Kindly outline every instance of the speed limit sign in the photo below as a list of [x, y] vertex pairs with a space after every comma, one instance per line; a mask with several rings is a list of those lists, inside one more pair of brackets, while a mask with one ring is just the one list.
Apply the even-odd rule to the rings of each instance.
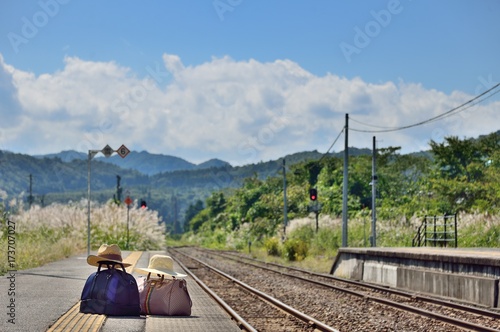
[[116, 151], [120, 157], [125, 158], [130, 152], [130, 150], [124, 145], [121, 146]]

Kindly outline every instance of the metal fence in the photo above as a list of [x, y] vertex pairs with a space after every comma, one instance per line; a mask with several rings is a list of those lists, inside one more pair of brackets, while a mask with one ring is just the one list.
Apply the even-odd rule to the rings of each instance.
[[458, 238], [457, 225], [457, 214], [452, 215], [434, 216], [425, 216], [412, 241], [412, 246], [415, 247], [429, 246], [438, 247], [457, 247]]

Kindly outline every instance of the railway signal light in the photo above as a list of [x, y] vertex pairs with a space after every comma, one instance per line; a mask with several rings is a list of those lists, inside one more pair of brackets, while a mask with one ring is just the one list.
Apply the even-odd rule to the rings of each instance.
[[309, 191], [309, 195], [311, 200], [314, 201], [316, 201], [318, 196], [317, 194], [317, 190], [315, 188], [311, 188]]

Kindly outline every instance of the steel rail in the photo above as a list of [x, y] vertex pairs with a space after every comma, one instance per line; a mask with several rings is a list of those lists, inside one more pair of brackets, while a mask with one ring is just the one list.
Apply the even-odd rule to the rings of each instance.
[[[242, 262], [244, 263], [259, 268], [283, 275], [289, 277], [301, 280], [307, 282], [319, 285], [345, 293], [366, 299], [402, 310], [420, 315], [426, 317], [435, 319], [456, 326], [465, 328], [473, 331], [496, 332], [500, 332], [500, 330], [487, 327], [442, 315], [426, 310], [417, 308], [390, 300], [374, 297], [370, 295], [339, 287], [319, 281], [301, 277], [296, 275], [274, 270], [270, 268], [247, 262]], [[222, 255], [213, 251], [210, 251], [212, 254]], [[361, 287], [366, 287], [364, 284], [360, 283]], [[226, 256], [226, 258], [236, 260], [235, 258], [231, 258]], [[391, 293], [387, 289], [382, 290]], [[305, 273], [314, 274], [307, 271]], [[339, 281], [344, 281], [344, 279], [340, 279]], [[284, 266], [279, 267], [288, 268]], [[197, 248], [195, 249], [199, 250], [201, 249]]]
[[[294, 267], [285, 266], [280, 264], [269, 262], [264, 262], [257, 259], [242, 256], [226, 252], [222, 254], [222, 253], [213, 250], [209, 250], [209, 252], [219, 255], [227, 255], [245, 259], [267, 265], [299, 272], [313, 276], [321, 277], [348, 284], [382, 292], [385, 292], [417, 300], [434, 304], [483, 316], [498, 319], [500, 319], [500, 312], [496, 312], [452, 302], [450, 301], [424, 296], [420, 294], [411, 293], [388, 287], [371, 284], [337, 277], [328, 274], [318, 273]], [[271, 269], [270, 269], [269, 270], [282, 273]]]
[[[183, 270], [195, 280], [201, 288], [211, 296], [230, 316], [236, 323], [239, 328], [249, 332], [257, 332], [257, 330], [246, 321], [223, 300], [204, 283], [188, 268], [178, 259], [176, 257], [172, 257]], [[170, 248], [169, 251], [174, 251], [178, 253], [179, 252]]]
[[[279, 308], [280, 309], [290, 314], [306, 323], [310, 326], [320, 331], [329, 332], [339, 332], [339, 331], [312, 317], [288, 305], [269, 295], [254, 288], [247, 284], [204, 262], [196, 258], [174, 249], [174, 251], [197, 262], [202, 265], [220, 275], [226, 278], [236, 284]], [[169, 251], [172, 251], [172, 248], [169, 248]]]

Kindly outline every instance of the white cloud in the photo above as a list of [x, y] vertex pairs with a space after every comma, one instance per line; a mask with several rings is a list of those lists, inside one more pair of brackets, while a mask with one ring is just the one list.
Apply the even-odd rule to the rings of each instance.
[[[474, 97], [458, 91], [448, 95], [435, 90], [427, 90], [418, 84], [401, 82], [370, 84], [360, 78], [348, 79], [331, 74], [320, 77], [311, 74], [290, 60], [278, 60], [268, 63], [262, 63], [254, 60], [236, 61], [228, 57], [216, 58], [197, 66], [185, 66], [177, 55], [164, 54], [163, 62], [170, 75], [168, 82], [162, 82], [153, 74], [143, 78], [138, 77], [128, 69], [113, 62], [93, 62], [67, 56], [63, 70], [38, 76], [6, 65], [0, 55], [0, 112], [5, 117], [7, 107], [14, 110], [10, 121], [0, 122], [0, 149], [32, 154], [49, 153], [72, 149], [84, 152], [88, 149], [99, 149], [108, 144], [117, 149], [122, 143], [134, 150], [175, 155], [197, 163], [212, 158], [220, 158], [235, 164], [245, 164], [278, 158], [287, 154], [307, 150], [325, 151], [344, 126], [346, 112], [350, 117], [350, 129], [371, 129], [360, 123], [389, 127], [410, 125], [438, 115]], [[401, 131], [376, 134], [349, 131], [349, 146], [371, 147], [371, 136], [376, 135], [380, 146], [401, 146], [405, 152], [427, 149], [430, 139], [439, 140], [446, 136], [473, 137], [498, 130], [495, 124], [495, 111], [499, 104], [498, 100], [495, 104], [487, 102], [454, 116], [427, 125]], [[343, 150], [343, 138], [332, 149], [338, 151]]]

